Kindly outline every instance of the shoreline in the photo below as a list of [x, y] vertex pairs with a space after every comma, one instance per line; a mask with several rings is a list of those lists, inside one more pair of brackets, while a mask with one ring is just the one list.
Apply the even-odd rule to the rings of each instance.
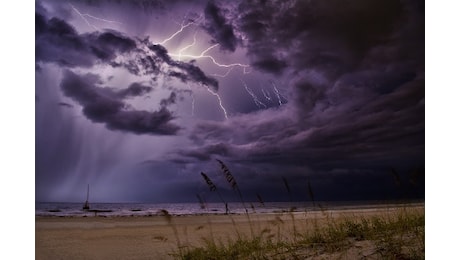
[[[315, 206], [306, 208], [298, 207], [294, 207], [290, 209], [284, 208], [271, 208], [259, 207], [255, 210], [250, 208], [247, 209], [249, 214], [269, 214], [288, 213], [290, 212], [297, 213], [331, 211], [340, 211], [353, 210], [351, 211], [370, 209], [400, 208], [409, 207], [423, 207], [426, 202], [392, 202], [394, 203], [383, 204], [385, 203], [377, 204], [347, 205], [331, 206], [332, 207], [323, 206], [319, 203]], [[97, 217], [147, 217], [162, 216], [161, 209], [153, 210], [149, 209], [143, 210], [138, 209], [127, 211], [130, 213], [114, 210], [109, 210], [105, 209], [101, 210], [95, 209], [87, 211], [80, 210], [77, 214], [73, 214], [64, 212], [58, 209], [57, 208], [34, 214], [36, 218], [74, 218]], [[168, 212], [172, 216], [203, 216], [207, 215], [211, 216], [222, 215], [245, 215], [246, 213], [241, 210], [227, 214], [217, 209], [207, 210], [209, 211], [202, 211], [194, 213], [180, 213]]]
[[274, 230], [278, 229], [280, 236], [287, 237], [292, 236], [292, 226], [295, 224], [305, 232], [313, 228], [313, 224], [318, 225], [336, 220], [370, 218], [374, 216], [385, 217], [397, 215], [400, 211], [415, 211], [425, 213], [425, 203], [402, 207], [395, 207], [339, 210], [309, 211], [270, 213], [250, 213], [249, 217], [245, 214], [218, 214], [163, 216], [158, 215], [154, 216], [64, 217], [35, 217], [35, 245], [36, 259], [174, 259], [170, 254], [177, 251], [179, 245], [187, 248], [202, 246], [205, 239], [210, 239], [224, 243], [238, 237], [251, 237], [252, 233], [258, 234], [268, 229]]

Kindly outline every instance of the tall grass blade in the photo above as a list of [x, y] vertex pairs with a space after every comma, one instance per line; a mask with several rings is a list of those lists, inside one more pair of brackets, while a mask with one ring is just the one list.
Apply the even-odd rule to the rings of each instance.
[[206, 207], [206, 205], [203, 198], [197, 193], [196, 196], [198, 199], [200, 206], [201, 209], [205, 209]]
[[216, 191], [220, 199], [224, 204], [225, 206], [226, 214], [230, 213], [229, 212], [228, 205], [226, 201], [223, 198], [220, 193], [217, 189], [217, 187], [211, 180], [204, 172], [201, 172], [201, 174], [208, 186], [209, 186], [211, 192], [212, 191]]
[[221, 160], [217, 159], [216, 159], [219, 163], [221, 167], [221, 169], [224, 174], [226, 179], [234, 191], [235, 190], [236, 190], [245, 209], [246, 213], [248, 213], [248, 211], [245, 204], [243, 199], [242, 194], [237, 184], [235, 179], [228, 168]]
[[221, 160], [217, 159], [216, 159], [219, 163], [221, 167], [222, 172], [223, 172], [228, 183], [231, 185], [232, 189], [233, 189], [237, 188], [237, 184], [236, 181], [232, 175], [228, 168]]
[[287, 180], [285, 177], [282, 177], [282, 179], [286, 188], [286, 191], [287, 189], [289, 195], [290, 201], [291, 202], [293, 201], [292, 196], [291, 190]]
[[216, 160], [220, 165], [222, 171], [228, 183], [229, 183], [233, 190], [236, 190], [238, 194], [243, 206], [245, 210], [246, 215], [250, 224], [250, 227], [251, 235], [254, 236], [254, 234], [251, 221], [250, 219], [248, 210], [243, 199], [242, 193], [241, 192], [237, 184], [235, 179], [231, 173], [229, 169], [221, 160], [217, 159]]
[[212, 191], [216, 191], [217, 189], [217, 187], [216, 186], [204, 172], [201, 172], [201, 174], [208, 186], [209, 186], [211, 192]]
[[259, 193], [256, 194], [259, 202], [264, 208], [265, 206], [264, 201], [263, 200]]

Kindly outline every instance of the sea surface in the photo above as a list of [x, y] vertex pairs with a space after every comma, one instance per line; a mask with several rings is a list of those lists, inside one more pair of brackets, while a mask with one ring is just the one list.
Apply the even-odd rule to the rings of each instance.
[[[160, 215], [162, 210], [166, 210], [172, 215], [191, 215], [214, 214], [226, 214], [226, 209], [224, 203], [207, 203], [203, 209], [199, 203], [95, 203], [90, 203], [90, 211], [86, 211], [82, 209], [84, 203], [65, 203], [35, 202], [35, 216], [42, 216], [73, 217], [96, 216], [147, 216]], [[402, 206], [406, 203], [417, 203], [423, 205], [424, 201], [390, 201], [359, 201], [319, 202], [314, 203], [310, 202], [266, 202], [262, 204], [258, 202], [235, 203], [228, 203], [228, 207], [229, 213], [240, 214], [245, 213], [246, 209], [250, 213], [272, 213], [292, 211], [299, 212], [325, 210], [360, 209]]]

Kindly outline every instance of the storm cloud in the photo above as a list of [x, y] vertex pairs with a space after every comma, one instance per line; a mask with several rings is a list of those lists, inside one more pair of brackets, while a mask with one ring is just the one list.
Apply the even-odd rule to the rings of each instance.
[[205, 23], [204, 27], [209, 34], [213, 37], [215, 43], [219, 44], [221, 49], [231, 51], [235, 51], [238, 40], [235, 35], [232, 27], [227, 20], [223, 13], [222, 9], [216, 5], [214, 1], [209, 1], [206, 6], [204, 11], [205, 19]]
[[[289, 67], [298, 70], [313, 68], [324, 71], [330, 77], [336, 77], [348, 71], [359, 68], [366, 62], [381, 63], [387, 63], [394, 59], [408, 58], [417, 63], [423, 62], [423, 4], [416, 1], [390, 1], [329, 1], [325, 2], [317, 1], [243, 1], [233, 12], [238, 13], [232, 23], [236, 31], [244, 37], [243, 44], [246, 48], [254, 66], [271, 73], [278, 73]], [[381, 55], [381, 57], [371, 57], [375, 55]]]
[[[80, 111], [92, 123], [84, 126], [90, 134], [100, 124], [110, 131], [128, 137], [123, 147], [106, 156], [114, 159], [124, 148], [128, 151], [142, 151], [142, 156], [119, 161], [126, 164], [145, 162], [142, 169], [126, 167], [126, 172], [119, 170], [120, 179], [148, 190], [148, 184], [130, 177], [139, 173], [151, 182], [167, 183], [172, 197], [185, 199], [205, 188], [199, 173], [205, 171], [220, 188], [218, 159], [226, 163], [239, 183], [244, 194], [258, 193], [271, 200], [288, 200], [282, 178], [288, 181], [295, 199], [307, 199], [307, 179], [313, 188], [318, 199], [391, 199], [400, 197], [402, 188], [412, 191], [411, 198], [424, 198], [425, 130], [424, 3], [419, 1], [377, 0], [339, 1], [274, 1], [173, 1], [155, 1], [148, 9], [154, 16], [145, 16], [138, 0], [133, 6], [121, 1], [96, 1], [101, 8], [84, 4], [77, 6], [96, 16], [106, 7], [126, 23], [116, 28], [95, 30], [75, 15], [68, 19], [53, 17], [41, 5], [36, 14], [36, 73], [40, 75], [36, 88], [41, 101], [35, 104], [42, 113], [49, 96], [56, 96], [53, 107], [58, 103], [72, 105], [73, 109], [59, 109], [66, 113]], [[391, 169], [400, 173], [400, 185], [395, 185]], [[50, 82], [58, 86], [59, 94], [45, 88]], [[43, 139], [52, 140], [46, 133], [46, 124], [40, 124]], [[40, 163], [40, 176], [47, 176], [45, 163]], [[88, 161], [111, 170], [108, 164]], [[68, 156], [77, 157], [78, 151], [72, 151]], [[56, 82], [50, 80], [52, 73], [56, 73]], [[110, 170], [99, 179], [108, 179]], [[43, 162], [49, 162], [51, 158], [39, 158]], [[134, 27], [142, 27], [135, 33], [131, 32]], [[82, 27], [90, 32], [78, 33]], [[45, 149], [43, 141], [37, 150]], [[190, 13], [197, 19], [190, 20]], [[63, 162], [73, 161], [66, 157]]]
[[133, 83], [125, 89], [123, 89], [117, 92], [117, 95], [122, 98], [131, 97], [141, 96], [152, 91], [152, 87], [148, 86], [145, 86], [139, 83], [135, 82]]
[[54, 17], [48, 20], [39, 13], [35, 13], [36, 33], [36, 41], [35, 45], [36, 57], [36, 62], [55, 62], [62, 66], [71, 67], [90, 67], [99, 62], [107, 62], [113, 60], [117, 55], [131, 51], [137, 46], [134, 40], [124, 36], [117, 32], [113, 31], [108, 31], [101, 33], [97, 32], [88, 34], [78, 34], [74, 28], [61, 19]]
[[[119, 32], [112, 30], [106, 30], [103, 32], [98, 32], [79, 34], [73, 27], [63, 20], [55, 17], [48, 20], [43, 14], [35, 13], [36, 31], [36, 40], [35, 44], [37, 68], [40, 68], [39, 62], [53, 62], [65, 67], [91, 67], [97, 64], [105, 64], [115, 67], [124, 67], [131, 73], [137, 75], [149, 75], [154, 79], [159, 75], [166, 75], [177, 77], [186, 82], [190, 81], [208, 86], [217, 91], [219, 82], [215, 79], [206, 75], [199, 67], [191, 63], [176, 61], [171, 58], [166, 50], [163, 46], [149, 42], [148, 38], [143, 40], [133, 39]], [[144, 45], [148, 47], [149, 52], [141, 48]], [[167, 65], [169, 66], [163, 70], [161, 69]], [[178, 69], [181, 73], [173, 70]], [[123, 57], [120, 62], [119, 57]]]
[[174, 118], [173, 114], [163, 105], [160, 110], [152, 112], [137, 110], [130, 110], [117, 94], [106, 88], [98, 87], [98, 76], [90, 74], [80, 76], [68, 70], [64, 72], [64, 77], [61, 83], [61, 87], [65, 95], [73, 99], [83, 106], [83, 112], [86, 117], [95, 122], [100, 123], [104, 123], [108, 129], [125, 131], [137, 134], [175, 135], [181, 128], [171, 122]]
[[181, 71], [186, 73], [182, 73], [175, 71], [170, 71], [168, 75], [174, 77], [178, 78], [183, 81], [186, 82], [190, 81], [200, 83], [212, 87], [217, 92], [219, 84], [215, 78], [207, 76], [201, 69], [192, 63], [188, 63], [174, 60], [170, 57], [166, 49], [162, 46], [158, 44], [154, 44], [148, 43], [147, 45], [149, 49], [155, 53], [162, 61], [174, 68], [180, 69]]
[[181, 152], [179, 158], [187, 162], [223, 158], [238, 165], [251, 163], [256, 168], [268, 164], [273, 169], [296, 175], [296, 167], [303, 167], [317, 177], [340, 168], [345, 175], [359, 183], [367, 181], [362, 176], [352, 173], [367, 171], [369, 176], [388, 173], [389, 167], [409, 168], [423, 166], [424, 150], [424, 78], [423, 9], [419, 3], [394, 1], [376, 2], [370, 1], [352, 2], [334, 1], [330, 2], [310, 1], [279, 2], [275, 1], [251, 2], [243, 1], [232, 11], [240, 13], [232, 22], [235, 31], [244, 36], [243, 44], [254, 67], [274, 75], [286, 74], [291, 76], [288, 86], [289, 103], [282, 108], [260, 111], [251, 115], [235, 116], [224, 123], [212, 122], [200, 122], [190, 136], [196, 146]]

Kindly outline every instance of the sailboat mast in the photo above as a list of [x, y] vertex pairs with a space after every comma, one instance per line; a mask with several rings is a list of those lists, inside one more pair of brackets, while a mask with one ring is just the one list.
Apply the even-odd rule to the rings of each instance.
[[83, 207], [83, 210], [89, 210], [90, 206], [89, 208], [89, 201], [88, 203], [89, 197], [89, 185], [88, 183], [87, 190], [87, 197], [85, 203]]

